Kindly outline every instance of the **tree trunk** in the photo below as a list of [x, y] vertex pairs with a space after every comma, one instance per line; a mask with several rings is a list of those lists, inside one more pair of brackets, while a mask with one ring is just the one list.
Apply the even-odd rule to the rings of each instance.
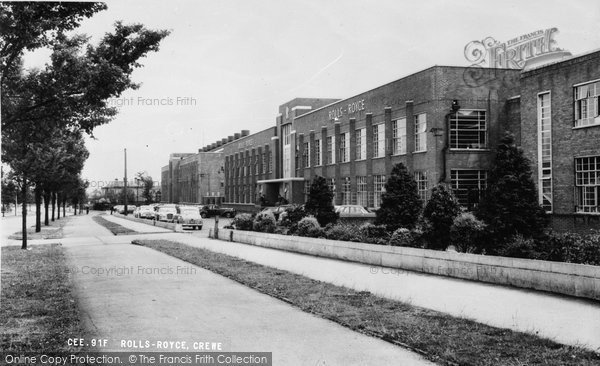
[[74, 211], [74, 215], [77, 215], [77, 203], [74, 203], [73, 206]]
[[[22, 245], [21, 249], [27, 249], [27, 225], [26, 221], [27, 215], [27, 183], [26, 178], [23, 178], [22, 193], [23, 198], [22, 207]], [[16, 212], [16, 208], [15, 206], [15, 210]]]
[[57, 220], [60, 219], [60, 207], [61, 209], [60, 195], [59, 193], [55, 193], [55, 201], [57, 205]]
[[49, 225], [49, 210], [50, 198], [50, 194], [46, 192], [44, 194], [44, 204], [45, 210], [44, 221], [44, 225], [47, 226]]
[[52, 207], [51, 216], [51, 221], [55, 222], [55, 214], [56, 198], [56, 194], [55, 192], [51, 192], [51, 203]]
[[63, 217], [66, 217], [66, 199], [67, 198], [63, 197], [62, 206], [63, 204]]
[[36, 217], [35, 222], [35, 232], [40, 232], [41, 230], [41, 219], [42, 193], [40, 188], [36, 187], [34, 192], [35, 194]]

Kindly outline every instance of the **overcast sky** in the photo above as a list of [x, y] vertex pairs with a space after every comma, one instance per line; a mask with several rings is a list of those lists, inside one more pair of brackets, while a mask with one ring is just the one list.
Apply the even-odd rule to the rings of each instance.
[[[133, 74], [134, 81], [143, 83], [138, 90], [126, 92], [118, 102], [134, 102], [123, 106], [115, 120], [94, 130], [95, 140], [87, 139], [90, 156], [82, 173], [93, 185], [123, 177], [123, 148], [127, 148], [129, 177], [139, 171], [147, 171], [155, 180], [160, 180], [160, 170], [172, 152], [196, 152], [200, 147], [244, 129], [257, 132], [274, 124], [278, 106], [296, 97], [346, 98], [434, 65], [469, 66], [464, 56], [464, 47], [469, 42], [490, 36], [501, 42], [540, 29], [558, 27], [557, 45], [576, 54], [600, 48], [600, 0], [544, 1], [359, 1], [287, 0], [189, 1], [144, 0], [140, 1], [109, 1], [107, 10], [84, 22], [77, 32], [88, 34], [94, 43], [119, 20], [129, 23], [140, 22], [150, 28], [171, 30], [172, 34], [162, 42], [159, 53], [150, 53], [142, 62], [144, 66]], [[159, 98], [172, 101], [173, 105], [144, 105], [140, 99]], [[44, 64], [45, 58], [43, 51], [27, 58], [28, 65]], [[197, 104], [183, 105], [184, 98], [194, 98]]]

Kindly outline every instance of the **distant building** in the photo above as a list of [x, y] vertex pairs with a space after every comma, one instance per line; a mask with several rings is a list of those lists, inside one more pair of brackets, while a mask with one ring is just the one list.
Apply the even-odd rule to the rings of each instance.
[[[113, 204], [123, 204], [124, 202], [123, 198], [124, 186], [124, 181], [115, 180], [110, 182], [104, 187], [102, 187], [103, 193], [102, 198], [109, 200]], [[145, 201], [143, 195], [144, 186], [140, 184], [135, 180], [127, 181], [128, 201], [129, 204], [138, 204]]]

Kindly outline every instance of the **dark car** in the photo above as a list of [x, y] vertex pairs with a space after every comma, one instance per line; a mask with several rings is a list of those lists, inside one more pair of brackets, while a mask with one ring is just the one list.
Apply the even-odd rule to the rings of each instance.
[[213, 217], [213, 216], [228, 217], [233, 218], [236, 214], [236, 209], [230, 208], [220, 207], [216, 205], [205, 205], [200, 208], [200, 213], [202, 218]]

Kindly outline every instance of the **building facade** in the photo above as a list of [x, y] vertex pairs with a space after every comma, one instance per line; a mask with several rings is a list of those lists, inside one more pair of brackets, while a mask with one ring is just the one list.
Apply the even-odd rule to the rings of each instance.
[[591, 226], [600, 226], [600, 51], [596, 51], [556, 63], [524, 71], [521, 76], [520, 83], [521, 125], [520, 123], [521, 145], [528, 158], [533, 162], [535, 179], [538, 187], [540, 205], [553, 216], [556, 226], [574, 225], [580, 220]]
[[[296, 98], [279, 107], [274, 126], [251, 135], [245, 130], [206, 146], [193, 156], [171, 156], [169, 166], [163, 168], [164, 202], [204, 202], [206, 188], [194, 177], [204, 174], [222, 175], [220, 197], [223, 205], [249, 211], [283, 202], [304, 203], [311, 183], [316, 176], [323, 176], [334, 193], [334, 204], [356, 204], [372, 208], [379, 208], [386, 179], [395, 163], [403, 163], [416, 180], [423, 201], [428, 200], [432, 188], [439, 183], [449, 184], [462, 205], [473, 209], [487, 185], [488, 171], [492, 165], [498, 140], [505, 131], [512, 132], [532, 163], [540, 194], [540, 204], [555, 216], [584, 217], [587, 223], [594, 223], [599, 214], [600, 186], [600, 68], [599, 51], [588, 54], [528, 70], [435, 66], [345, 99]], [[201, 154], [211, 154], [218, 163], [202, 161]]]

